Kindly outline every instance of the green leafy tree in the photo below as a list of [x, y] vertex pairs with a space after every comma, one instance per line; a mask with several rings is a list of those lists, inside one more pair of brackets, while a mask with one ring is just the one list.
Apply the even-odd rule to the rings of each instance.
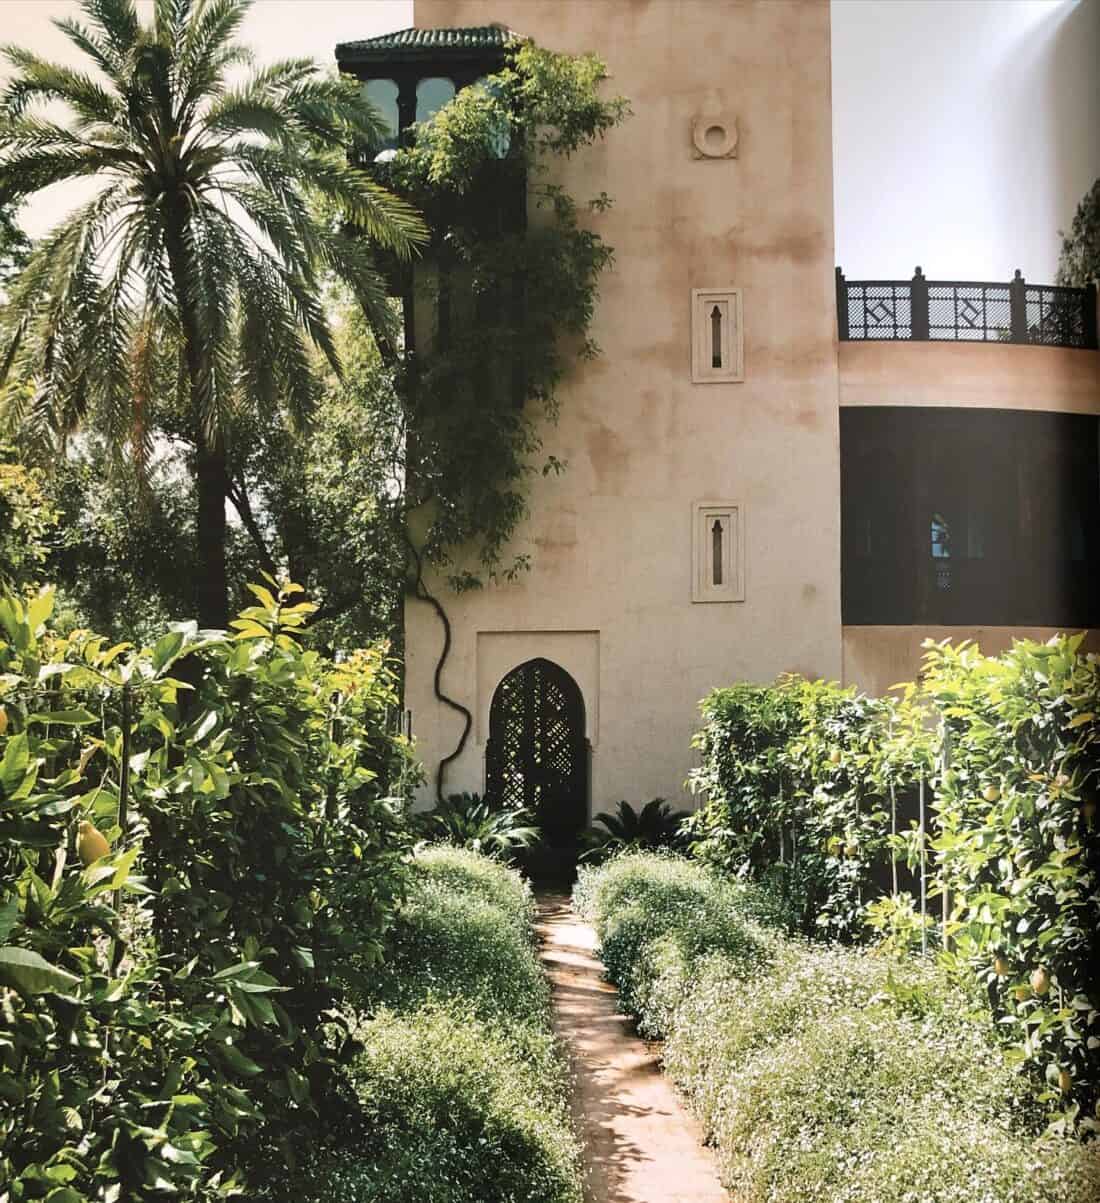
[[1100, 179], [1097, 179], [1078, 206], [1069, 233], [1061, 232], [1063, 237], [1056, 282], [1067, 286], [1082, 287], [1092, 282], [1100, 281]]
[[[7, 390], [6, 411], [28, 449], [54, 449], [82, 424], [102, 432], [111, 444], [146, 458], [152, 448], [157, 388], [167, 369], [179, 385], [178, 430], [189, 443], [196, 487], [197, 603], [200, 623], [219, 628], [227, 622], [226, 517], [234, 418], [244, 413], [263, 423], [282, 413], [299, 428], [307, 424], [320, 388], [310, 348], [318, 348], [338, 374], [342, 370], [321, 298], [321, 281], [328, 272], [345, 281], [363, 310], [384, 327], [390, 313], [370, 246], [407, 258], [424, 232], [413, 210], [348, 161], [348, 146], [369, 146], [382, 136], [377, 117], [353, 82], [324, 76], [309, 59], [288, 59], [254, 70], [235, 83], [234, 71], [251, 65], [251, 54], [235, 40], [249, 0], [156, 0], [150, 25], [141, 23], [133, 0], [83, 0], [85, 23], [63, 18], [56, 25], [89, 58], [89, 73], [51, 63], [16, 45], [3, 51], [15, 72], [0, 97], [0, 205], [9, 205], [59, 182], [90, 177], [103, 186], [40, 242], [12, 285], [0, 369], [35, 384], [33, 390]], [[61, 103], [72, 118], [64, 124], [33, 112], [37, 102]], [[319, 221], [311, 202], [321, 197], [344, 219], [341, 225]]]
[[[348, 962], [374, 971], [404, 878], [403, 790], [410, 777], [407, 745], [386, 720], [397, 699], [384, 646], [362, 649], [335, 663], [299, 643], [313, 606], [289, 583], [276, 591], [253, 585], [255, 600], [225, 632], [199, 632], [194, 621], [177, 624], [142, 649], [81, 630], [62, 635], [53, 628], [49, 589], [23, 599], [0, 593], [0, 1112], [0, 1199], [80, 1203], [110, 1200], [255, 1198], [335, 1122], [352, 1120], [342, 974]], [[204, 669], [189, 718], [181, 712], [180, 660], [198, 657]]]
[[[345, 370], [341, 377], [327, 370], [308, 437], [303, 438], [289, 423], [269, 424], [238, 440], [230, 499], [257, 502], [242, 517], [241, 532], [250, 545], [237, 548], [240, 556], [251, 554], [258, 565], [272, 573], [276, 561], [306, 588], [320, 607], [311, 626], [311, 638], [336, 647], [381, 637], [398, 638], [401, 628], [400, 600], [405, 550], [391, 508], [402, 490], [402, 412], [392, 369], [384, 362], [366, 314], [342, 288], [331, 296], [335, 342]], [[246, 558], [239, 571], [256, 573]]]
[[32, 584], [40, 577], [58, 521], [58, 513], [50, 503], [42, 485], [41, 473], [25, 467], [17, 461], [11, 448], [0, 443], [0, 588], [21, 589]]

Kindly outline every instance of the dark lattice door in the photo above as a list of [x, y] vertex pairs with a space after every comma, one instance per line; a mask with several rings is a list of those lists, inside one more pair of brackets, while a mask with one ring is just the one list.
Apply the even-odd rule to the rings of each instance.
[[563, 846], [573, 843], [587, 820], [588, 760], [584, 728], [584, 706], [580, 690], [568, 673], [546, 659], [533, 659], [515, 669], [499, 683], [490, 710], [490, 736], [487, 748], [487, 795], [509, 806], [524, 806], [534, 815], [548, 844]]

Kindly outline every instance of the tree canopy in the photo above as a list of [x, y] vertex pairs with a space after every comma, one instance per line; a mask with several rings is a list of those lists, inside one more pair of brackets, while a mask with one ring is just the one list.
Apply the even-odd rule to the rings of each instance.
[[[378, 329], [392, 328], [392, 313], [372, 254], [375, 246], [407, 259], [425, 232], [413, 209], [348, 160], [348, 147], [374, 145], [383, 135], [378, 119], [354, 82], [326, 75], [309, 59], [288, 59], [256, 68], [249, 51], [234, 40], [251, 0], [156, 0], [150, 24], [141, 23], [133, 0], [82, 0], [84, 22], [64, 18], [55, 24], [89, 59], [87, 72], [54, 64], [17, 45], [2, 51], [15, 73], [0, 95], [0, 206], [7, 206], [61, 181], [91, 177], [100, 189], [37, 245], [11, 287], [0, 357], [0, 377], [33, 384], [5, 390], [6, 418], [25, 454], [51, 455], [80, 427], [92, 429], [140, 463], [148, 459], [157, 430], [164, 426], [189, 444], [196, 491], [199, 558], [198, 613], [203, 625], [224, 626], [227, 615], [225, 547], [231, 452], [239, 428], [285, 416], [298, 430], [307, 426], [320, 390], [312, 348], [343, 372], [321, 294], [325, 275], [340, 277]], [[58, 122], [36, 112], [39, 102], [61, 103], [69, 118]], [[319, 220], [315, 203], [321, 197], [341, 222]]]
[[1090, 283], [1100, 281], [1100, 179], [1097, 179], [1078, 205], [1069, 234], [1062, 233], [1063, 238], [1056, 283], [1076, 287], [1083, 287]]

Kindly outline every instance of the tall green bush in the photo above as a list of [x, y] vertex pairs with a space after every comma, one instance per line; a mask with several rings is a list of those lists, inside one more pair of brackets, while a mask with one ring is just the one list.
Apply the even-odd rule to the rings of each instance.
[[950, 964], [973, 972], [986, 984], [999, 1025], [1014, 1042], [1012, 1057], [1039, 1067], [1045, 1080], [1045, 1100], [1064, 1109], [1065, 1119], [1100, 1131], [1094, 1108], [1100, 1106], [1100, 842], [1097, 838], [1096, 802], [1100, 788], [1100, 660], [1079, 655], [1080, 637], [1042, 644], [1021, 641], [999, 658], [984, 657], [972, 646], [935, 645], [927, 650], [924, 689], [947, 724], [947, 752], [936, 790], [936, 880], [950, 901]]
[[[276, 595], [262, 586], [229, 635], [180, 624], [147, 649], [108, 642], [83, 630], [63, 637], [49, 629], [52, 594], [0, 598], [0, 1015], [0, 1176], [15, 1199], [45, 1196], [57, 1203], [178, 1195], [207, 1199], [234, 1195], [296, 1156], [348, 1091], [340, 1061], [348, 1045], [330, 1025], [341, 997], [332, 966], [348, 955], [375, 962], [402, 881], [403, 805], [391, 796], [408, 753], [384, 728], [394, 682], [379, 650], [362, 652], [337, 665], [302, 646], [297, 636], [312, 610], [288, 585]], [[92, 860], [97, 830], [107, 839], [109, 854]]]
[[[895, 698], [873, 699], [829, 684], [785, 678], [772, 687], [743, 685], [715, 692], [702, 704], [705, 724], [696, 741], [704, 756], [692, 784], [707, 800], [691, 822], [694, 854], [725, 870], [778, 885], [790, 924], [806, 932], [857, 940], [867, 919], [885, 933], [895, 951], [919, 942], [930, 921], [908, 898], [876, 899], [876, 877], [903, 851], [912, 867], [926, 856], [929, 898], [938, 899], [944, 965], [986, 988], [999, 1031], [1012, 1044], [1011, 1056], [1042, 1080], [1042, 1097], [1063, 1126], [1097, 1130], [1100, 1099], [1100, 848], [1095, 807], [1100, 786], [1100, 668], [1096, 657], [1080, 654], [1080, 636], [1046, 642], [1020, 641], [1001, 657], [985, 657], [972, 645], [927, 644], [924, 678]], [[910, 788], [921, 778], [928, 788], [926, 828], [890, 833], [890, 793]]]
[[688, 824], [694, 854], [729, 871], [769, 879], [784, 898], [792, 926], [811, 934], [855, 940], [863, 931], [863, 905], [870, 895], [871, 870], [888, 859], [891, 703], [825, 682], [786, 677], [773, 686], [740, 685], [712, 692], [702, 704], [704, 725], [693, 743], [702, 753], [702, 765], [692, 774], [691, 787], [708, 800]]

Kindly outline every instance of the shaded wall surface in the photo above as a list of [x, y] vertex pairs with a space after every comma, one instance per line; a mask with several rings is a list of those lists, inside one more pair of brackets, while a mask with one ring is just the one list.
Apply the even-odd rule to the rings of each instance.
[[[1093, 351], [993, 343], [842, 342], [839, 346], [839, 395], [842, 408], [887, 407], [902, 411], [943, 409], [1013, 411], [1100, 417], [1100, 354]], [[1046, 639], [1060, 633], [1071, 633], [1083, 627], [993, 625], [989, 616], [984, 623], [964, 625], [846, 625], [843, 634], [843, 679], [868, 691], [881, 693], [896, 683], [913, 678], [919, 672], [923, 639], [972, 639], [989, 655], [1006, 650], [1014, 637]], [[1095, 614], [1086, 620], [1094, 624], [1085, 646], [1095, 651], [1100, 645]], [[1034, 564], [1034, 571], [1043, 572], [1043, 564]], [[1051, 501], [1049, 497], [1036, 499], [1038, 504]], [[1094, 495], [1100, 488], [1099, 480], [1093, 484]], [[884, 591], [888, 592], [893, 582], [885, 582]]]
[[[546, 431], [545, 450], [569, 463], [562, 477], [533, 481], [530, 518], [518, 533], [517, 548], [533, 553], [533, 569], [517, 582], [446, 600], [456, 635], [443, 686], [475, 714], [474, 734], [449, 772], [447, 789], [481, 789], [488, 713], [495, 684], [515, 663], [538, 654], [568, 666], [584, 692], [592, 759], [592, 808], [607, 809], [619, 799], [682, 798], [698, 701], [711, 688], [740, 678], [767, 679], [786, 669], [835, 678], [841, 671], [838, 420], [833, 265], [828, 5], [824, 3], [628, 2], [585, 3], [417, 0], [414, 23], [422, 27], [503, 23], [555, 50], [600, 52], [611, 71], [610, 88], [629, 97], [634, 115], [602, 144], [567, 163], [562, 180], [580, 200], [606, 190], [616, 204], [591, 223], [616, 250], [615, 265], [603, 281], [594, 334], [604, 355], [576, 370], [561, 391], [561, 423]], [[692, 384], [691, 290], [733, 286], [743, 290], [744, 382]], [[429, 608], [413, 601], [407, 609], [408, 699], [420, 751], [429, 767], [455, 747], [462, 721], [435, 701], [431, 681], [443, 634]], [[704, 500], [734, 503], [742, 518], [744, 601], [693, 603], [693, 505]], [[740, 142], [736, 159], [693, 156], [692, 119], [705, 110], [735, 117]]]

